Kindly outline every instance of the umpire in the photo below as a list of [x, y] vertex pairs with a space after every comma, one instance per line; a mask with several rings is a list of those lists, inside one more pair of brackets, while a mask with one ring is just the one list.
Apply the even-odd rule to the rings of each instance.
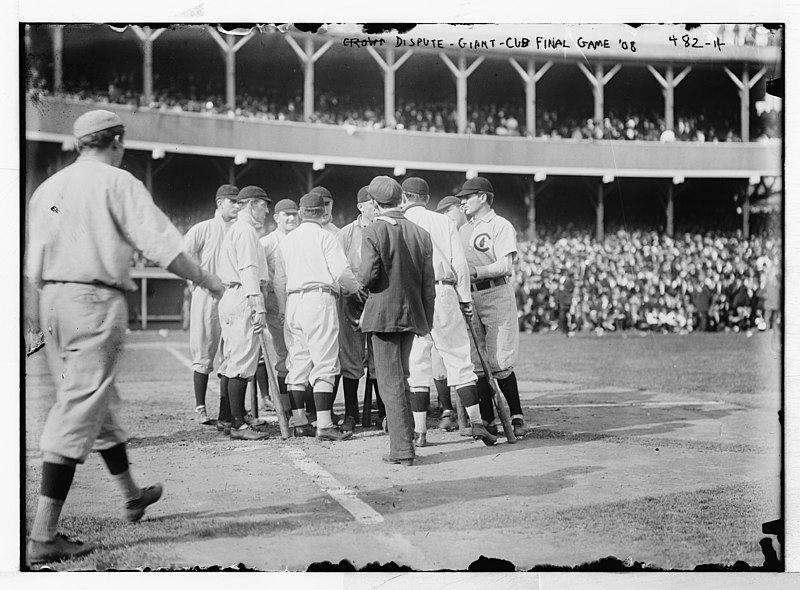
[[129, 522], [141, 519], [147, 506], [157, 501], [163, 492], [160, 484], [140, 489], [130, 473], [126, 449], [127, 435], [115, 416], [119, 398], [114, 382], [129, 320], [125, 292], [137, 289], [129, 273], [135, 248], [166, 269], [220, 296], [223, 290], [220, 279], [204, 271], [183, 252], [183, 238], [161, 210], [157, 208], [145, 186], [128, 172], [119, 169], [124, 153], [124, 125], [115, 113], [97, 109], [81, 115], [73, 124], [78, 160], [46, 180], [35, 192], [30, 200], [26, 270], [25, 317], [28, 329], [44, 327], [47, 361], [56, 386], [56, 400], [46, 420], [40, 442], [43, 459], [40, 496], [27, 547], [28, 564], [44, 563], [91, 553], [93, 547], [57, 534], [57, 525], [78, 464], [83, 463], [92, 450], [98, 450], [126, 500], [124, 515]]

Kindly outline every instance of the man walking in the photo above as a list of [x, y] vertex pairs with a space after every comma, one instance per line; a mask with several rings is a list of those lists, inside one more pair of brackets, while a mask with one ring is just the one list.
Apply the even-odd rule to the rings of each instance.
[[386, 176], [377, 176], [368, 187], [368, 191], [378, 211], [375, 221], [363, 230], [362, 261], [359, 276], [361, 282], [370, 292], [362, 317], [361, 330], [371, 334], [377, 379], [385, 406], [390, 442], [390, 453], [383, 458], [384, 462], [412, 466], [415, 457], [413, 420], [411, 410], [411, 395], [408, 387], [409, 361], [414, 335], [427, 336], [433, 323], [435, 294], [431, 239], [428, 233], [406, 218], [401, 209], [402, 189], [396, 181]]
[[92, 450], [98, 450], [125, 499], [124, 517], [129, 521], [140, 521], [147, 507], [158, 500], [163, 492], [160, 483], [142, 489], [135, 482], [129, 468], [126, 447], [127, 435], [115, 415], [120, 400], [114, 383], [128, 325], [128, 312], [124, 292], [137, 289], [129, 274], [135, 248], [141, 251], [147, 258], [218, 296], [223, 292], [220, 280], [202, 269], [183, 252], [183, 238], [158, 207], [143, 184], [126, 171], [119, 169], [124, 153], [124, 127], [120, 118], [110, 111], [92, 110], [78, 117], [73, 128], [78, 154], [76, 162], [53, 175], [35, 191], [29, 204], [28, 246], [26, 251], [25, 318], [28, 329], [38, 333], [43, 326], [47, 359], [56, 387], [56, 401], [48, 415], [39, 444], [43, 457], [40, 498], [27, 546], [27, 562], [32, 565], [83, 555], [93, 551], [92, 545], [70, 540], [56, 532], [61, 512], [73, 481], [76, 466], [83, 463]]

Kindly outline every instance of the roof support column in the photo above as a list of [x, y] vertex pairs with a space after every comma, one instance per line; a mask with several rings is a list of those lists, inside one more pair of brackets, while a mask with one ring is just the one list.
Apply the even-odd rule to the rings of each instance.
[[149, 105], [153, 100], [153, 42], [163, 33], [164, 29], [158, 29], [154, 31], [149, 26], [141, 27], [135, 24], [132, 29], [140, 41], [143, 53], [143, 93], [145, 105]]
[[64, 25], [54, 25], [51, 29], [52, 35], [54, 74], [53, 88], [55, 92], [61, 92], [63, 89], [63, 31]]
[[536, 136], [535, 122], [536, 110], [536, 84], [552, 65], [552, 61], [547, 61], [537, 73], [535, 61], [531, 58], [528, 59], [527, 66], [527, 71], [519, 64], [515, 58], [508, 58], [511, 64], [521, 77], [525, 86], [526, 102], [526, 135], [532, 138]]
[[235, 55], [237, 51], [255, 35], [252, 30], [237, 41], [235, 35], [226, 33], [224, 38], [215, 28], [207, 28], [209, 33], [219, 46], [222, 52], [226, 65], [226, 105], [229, 110], [234, 112], [236, 105]]
[[467, 86], [468, 78], [484, 60], [483, 56], [479, 57], [469, 66], [466, 65], [466, 56], [462, 54], [459, 57], [459, 65], [455, 66], [448, 56], [444, 53], [440, 53], [440, 57], [451, 71], [456, 79], [457, 93], [458, 133], [465, 133], [467, 129]]
[[396, 127], [395, 109], [395, 73], [411, 56], [414, 50], [407, 50], [395, 63], [395, 55], [394, 48], [388, 47], [385, 61], [381, 56], [373, 47], [368, 46], [367, 50], [384, 72], [384, 116], [386, 127]]
[[592, 85], [594, 97], [594, 120], [596, 125], [602, 125], [604, 114], [604, 87], [614, 76], [621, 69], [621, 64], [616, 64], [608, 73], [604, 74], [604, 67], [602, 63], [596, 64], [594, 74], [582, 63], [578, 62], [579, 67]]
[[687, 66], [675, 77], [672, 64], [668, 65], [664, 77], [652, 66], [648, 64], [647, 68], [656, 79], [662, 87], [662, 91], [665, 101], [665, 130], [669, 130], [674, 132], [674, 90], [692, 69], [691, 66]]
[[741, 80], [727, 67], [723, 68], [739, 90], [741, 109], [741, 137], [743, 142], [750, 142], [749, 134], [750, 96], [750, 91], [766, 72], [766, 68], [762, 67], [751, 79], [749, 74], [748, 65], [744, 63]]
[[333, 44], [333, 40], [329, 40], [324, 44], [315, 52], [313, 39], [310, 35], [305, 38], [305, 49], [301, 48], [295, 39], [289, 35], [285, 35], [286, 40], [298, 56], [300, 60], [304, 65], [304, 121], [310, 122], [314, 112], [314, 67], [316, 62], [328, 49]]

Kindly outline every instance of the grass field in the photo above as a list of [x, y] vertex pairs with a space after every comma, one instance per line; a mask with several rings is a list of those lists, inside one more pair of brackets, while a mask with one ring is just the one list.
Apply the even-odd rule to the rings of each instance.
[[[79, 468], [62, 519], [62, 532], [96, 543], [99, 550], [85, 558], [48, 566], [58, 570], [220, 567], [239, 563], [261, 571], [305, 570], [313, 562], [348, 560], [356, 567], [393, 561], [419, 571], [464, 570], [481, 555], [509, 560], [521, 571], [543, 565], [573, 566], [612, 555], [669, 570], [686, 570], [705, 563], [729, 565], [740, 559], [754, 567], [763, 565], [761, 523], [780, 517], [780, 359], [770, 334], [622, 335], [522, 335], [517, 374], [530, 435], [511, 446], [503, 442], [491, 448], [453, 433], [432, 432], [417, 464], [409, 469], [380, 463], [389, 441], [379, 429], [358, 429], [352, 441], [322, 444], [310, 439], [281, 440], [273, 423], [274, 438], [256, 443], [236, 442], [194, 422], [186, 333], [173, 331], [164, 337], [155, 332], [132, 332], [117, 383], [125, 401], [120, 415], [131, 434], [129, 452], [133, 469], [142, 486], [157, 480], [165, 484], [165, 495], [137, 525], [121, 521], [122, 501], [96, 454]], [[29, 529], [35, 509], [40, 463], [37, 441], [54, 392], [43, 354], [36, 354], [27, 364], [25, 497], [23, 520]], [[217, 400], [216, 381], [211, 381], [208, 400], [215, 416]]]

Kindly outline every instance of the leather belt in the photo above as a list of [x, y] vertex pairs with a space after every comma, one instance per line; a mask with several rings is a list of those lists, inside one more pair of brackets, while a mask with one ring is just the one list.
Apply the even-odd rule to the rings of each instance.
[[436, 279], [435, 284], [442, 285], [454, 285], [457, 283], [453, 280], [448, 280], [450, 279], [446, 280], [437, 280]]
[[109, 289], [121, 292], [122, 293], [128, 292], [120, 286], [111, 285], [97, 281], [47, 281], [43, 281], [43, 284], [73, 284], [86, 285], [101, 288]]
[[496, 278], [488, 279], [474, 282], [471, 285], [471, 291], [479, 291], [506, 284], [507, 280], [503, 277]]
[[315, 287], [303, 289], [289, 291], [288, 293], [289, 295], [294, 294], [301, 293], [313, 293], [317, 292], [322, 293], [328, 293], [335, 296], [338, 293], [330, 287], [324, 286], [318, 286], [320, 287]]
[[241, 287], [241, 283], [235, 282], [231, 282], [233, 283], [223, 283], [223, 287], [224, 286], [227, 288], [232, 288]]

